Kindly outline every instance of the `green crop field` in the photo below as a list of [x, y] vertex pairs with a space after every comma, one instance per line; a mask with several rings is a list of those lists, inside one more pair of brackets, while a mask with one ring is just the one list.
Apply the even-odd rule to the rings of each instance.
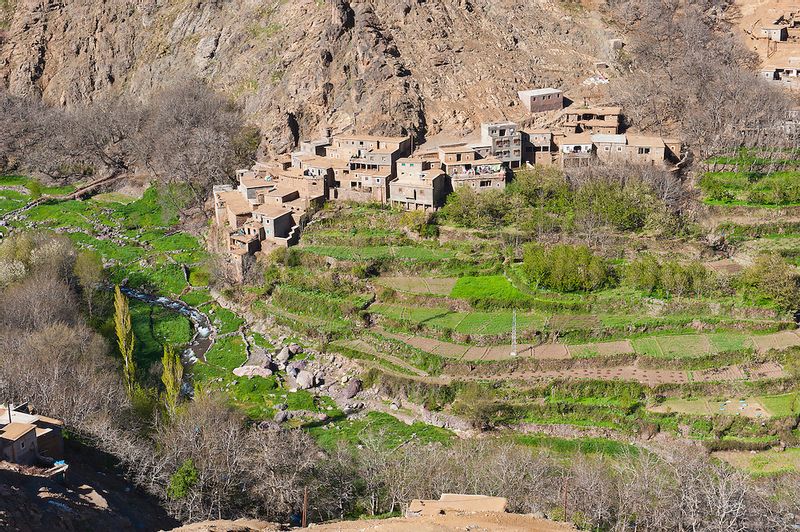
[[[375, 304], [370, 307], [371, 312], [402, 322], [444, 330], [452, 330], [462, 334], [485, 335], [493, 335], [510, 333], [512, 328], [513, 314], [512, 310], [459, 312], [443, 308], [410, 307], [399, 305], [381, 304]], [[517, 312], [517, 326], [519, 331], [544, 326], [545, 315], [533, 312]]]
[[396, 277], [380, 277], [374, 280], [374, 284], [399, 291], [417, 294], [425, 294], [445, 296], [450, 295], [457, 282], [456, 278], [441, 278], [406, 276], [398, 276]]
[[486, 303], [491, 304], [498, 304], [504, 306], [514, 306], [528, 301], [530, 297], [523, 293], [501, 274], [492, 276], [482, 276], [478, 277], [470, 276], [459, 278], [452, 290], [450, 297], [468, 300], [474, 304]]
[[795, 170], [785, 170], [765, 174], [757, 171], [749, 171], [736, 172], [732, 171], [710, 172], [704, 174], [699, 183], [707, 202], [712, 204], [756, 206], [787, 206], [800, 204], [800, 172]]

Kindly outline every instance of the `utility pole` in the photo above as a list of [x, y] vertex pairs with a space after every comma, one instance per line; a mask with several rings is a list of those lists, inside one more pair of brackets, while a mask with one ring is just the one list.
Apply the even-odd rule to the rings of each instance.
[[302, 516], [302, 525], [301, 523], [302, 528], [307, 528], [307, 519], [308, 497], [308, 490], [307, 485], [304, 489], [303, 507]]
[[517, 323], [516, 310], [514, 308], [512, 318], [512, 350], [510, 354], [512, 358], [517, 356]]

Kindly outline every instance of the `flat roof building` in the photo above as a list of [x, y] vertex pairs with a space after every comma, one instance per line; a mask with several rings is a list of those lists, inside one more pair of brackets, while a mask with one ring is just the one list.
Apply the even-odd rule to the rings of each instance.
[[523, 91], [518, 91], [518, 96], [527, 110], [532, 113], [537, 113], [555, 110], [563, 109], [563, 94], [561, 90], [552, 88], [542, 88]]

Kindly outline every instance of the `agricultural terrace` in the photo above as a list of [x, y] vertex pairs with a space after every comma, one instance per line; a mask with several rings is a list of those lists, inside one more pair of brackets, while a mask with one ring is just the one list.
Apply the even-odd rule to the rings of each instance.
[[780, 207], [800, 205], [800, 154], [797, 150], [758, 150], [742, 148], [729, 155], [715, 157], [705, 163], [710, 168], [699, 179], [699, 186], [703, 193], [704, 201], [711, 205], [765, 207]]
[[[709, 446], [768, 446], [794, 435], [786, 432], [786, 421], [796, 415], [786, 390], [794, 385], [793, 368], [800, 341], [785, 295], [764, 280], [766, 270], [791, 273], [789, 263], [757, 262], [729, 274], [717, 271], [690, 246], [680, 242], [662, 250], [643, 232], [628, 232], [599, 252], [571, 243], [568, 234], [561, 244], [533, 244], [520, 228], [511, 223], [492, 228], [459, 226], [445, 209], [435, 221], [377, 205], [336, 205], [325, 207], [307, 228], [299, 247], [273, 253], [265, 262], [264, 283], [250, 311], [286, 326], [326, 350], [354, 359], [369, 370], [364, 382], [435, 412], [461, 416], [480, 426], [569, 426], [576, 436], [598, 430], [629, 436], [653, 430], [700, 441]], [[335, 421], [326, 436], [348, 440], [355, 427]], [[531, 446], [568, 447], [573, 444], [549, 441], [540, 435], [531, 437]], [[517, 356], [512, 356], [512, 328], [516, 320]], [[731, 419], [722, 431], [714, 419]], [[604, 455], [616, 452], [603, 444]], [[591, 449], [584, 440], [578, 448]]]

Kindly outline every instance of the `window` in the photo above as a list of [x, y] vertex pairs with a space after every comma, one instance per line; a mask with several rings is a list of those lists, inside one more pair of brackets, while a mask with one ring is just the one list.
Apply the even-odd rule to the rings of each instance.
[[381, 179], [380, 178], [376, 178], [375, 181], [378, 185], [379, 184], [381, 183]]
[[604, 149], [604, 151], [608, 152], [609, 150], [610, 152], [610, 148], [609, 146], [605, 146]]
[[480, 181], [479, 185], [481, 188], [490, 187], [491, 187], [491, 181], [487, 180], [484, 180]]
[[617, 149], [618, 152], [621, 152], [622, 150], [622, 146], [618, 146]]
[[501, 136], [505, 136], [506, 134], [506, 130], [504, 129], [500, 129], [499, 134]]
[[649, 154], [650, 152], [650, 148], [648, 147], [640, 147], [638, 150], [638, 154], [642, 155], [645, 154]]
[[462, 156], [459, 152], [459, 154], [456, 154], [456, 161], [459, 162], [462, 160]]

